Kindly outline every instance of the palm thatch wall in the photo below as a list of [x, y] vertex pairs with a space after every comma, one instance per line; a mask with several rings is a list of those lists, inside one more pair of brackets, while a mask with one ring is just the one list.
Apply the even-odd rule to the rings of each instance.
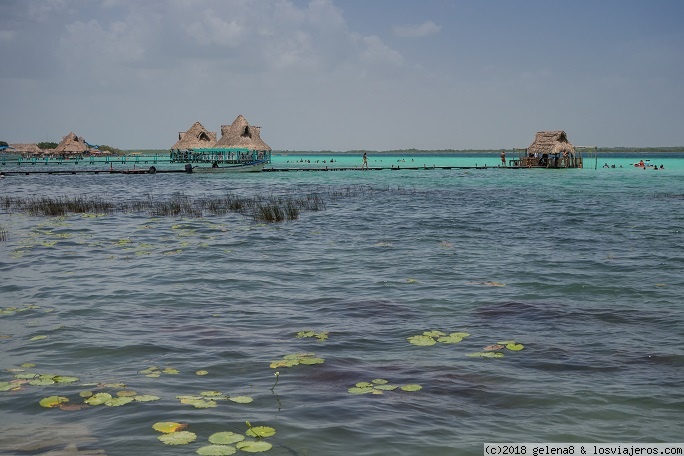
[[574, 154], [575, 150], [573, 145], [568, 141], [566, 133], [563, 131], [542, 131], [536, 133], [535, 141], [526, 149], [529, 154], [538, 153], [540, 156], [544, 154], [559, 154], [567, 151], [570, 154]]
[[221, 139], [217, 142], [215, 147], [224, 148], [245, 148], [250, 150], [265, 151], [269, 151], [272, 149], [260, 138], [260, 133], [261, 127], [255, 126], [250, 126], [246, 119], [242, 115], [238, 115], [231, 125], [221, 125]]
[[178, 141], [170, 148], [173, 150], [178, 150], [202, 148], [210, 148], [215, 146], [216, 142], [216, 133], [208, 131], [200, 122], [195, 122], [187, 132], [179, 132]]
[[79, 154], [84, 153], [90, 150], [90, 148], [82, 137], [78, 137], [77, 135], [72, 132], [65, 136], [53, 152], [63, 154]]

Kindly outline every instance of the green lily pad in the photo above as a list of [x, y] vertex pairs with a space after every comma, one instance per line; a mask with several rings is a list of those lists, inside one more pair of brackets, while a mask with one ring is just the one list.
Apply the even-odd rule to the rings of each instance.
[[[372, 384], [379, 385], [387, 384], [389, 381], [385, 379], [378, 379], [380, 378], [372, 380]], [[356, 386], [360, 386], [358, 383]]]
[[307, 365], [321, 364], [325, 362], [323, 358], [319, 358], [313, 357], [315, 358], [301, 358], [299, 361], [300, 364]]
[[39, 403], [42, 407], [50, 408], [59, 407], [61, 404], [69, 401], [69, 399], [65, 397], [57, 396], [50, 396], [40, 400]]
[[112, 399], [112, 398], [111, 394], [107, 393], [98, 393], [86, 399], [85, 402], [90, 405], [99, 405], [103, 404]]
[[508, 345], [507, 343], [505, 348], [512, 351], [518, 351], [523, 350], [524, 346], [522, 344], [516, 343], [509, 343]]
[[364, 387], [353, 387], [348, 389], [348, 392], [352, 394], [363, 394], [372, 393], [374, 390], [373, 386], [366, 386]]
[[470, 336], [470, 333], [464, 332], [452, 332], [454, 333], [450, 333], [449, 336], [454, 337], [466, 338]]
[[195, 433], [188, 431], [179, 431], [177, 432], [169, 433], [158, 436], [158, 439], [164, 443], [170, 445], [182, 445], [190, 443], [196, 440], [197, 437]]
[[223, 393], [222, 393], [218, 391], [204, 391], [206, 392], [201, 392], [200, 395], [204, 397], [216, 397], [223, 396]]
[[413, 392], [418, 391], [422, 389], [422, 386], [417, 384], [410, 384], [408, 385], [402, 386], [400, 389], [407, 392]]
[[231, 455], [235, 454], [237, 450], [234, 446], [226, 445], [208, 445], [197, 449], [196, 453], [203, 456], [220, 456]]
[[134, 401], [133, 397], [116, 397], [118, 398], [113, 398], [104, 402], [104, 405], [113, 407], [125, 405], [126, 404]]
[[438, 342], [432, 337], [424, 335], [416, 335], [408, 338], [407, 339], [410, 343], [415, 345], [422, 346], [429, 346], [434, 345]]
[[177, 374], [181, 373], [176, 369], [172, 368], [166, 368], [162, 370], [163, 373], [168, 374]]
[[433, 330], [431, 331], [427, 331], [423, 332], [423, 335], [435, 338], [436, 338], [447, 335], [443, 332], [438, 330]]
[[218, 432], [211, 435], [208, 440], [211, 443], [219, 445], [224, 445], [236, 443], [245, 440], [245, 436], [232, 432], [227, 431], [225, 432]]
[[387, 391], [392, 391], [398, 388], [398, 385], [382, 384], [381, 385], [377, 385], [374, 387], [376, 390]]
[[269, 437], [275, 435], [276, 431], [274, 428], [266, 426], [257, 426], [255, 427], [250, 427], [246, 432], [246, 434], [252, 437], [261, 438]]
[[263, 452], [270, 450], [273, 446], [269, 442], [263, 441], [243, 441], [236, 444], [236, 446], [239, 450], [252, 453]]
[[199, 376], [204, 376], [208, 374], [209, 372], [205, 370], [199, 370], [194, 373]]
[[152, 427], [159, 432], [166, 433], [171, 433], [178, 432], [188, 426], [188, 425], [175, 422], [156, 422]]
[[137, 395], [138, 394], [134, 391], [130, 390], [124, 390], [116, 393], [117, 396], [120, 397], [133, 397]]
[[360, 388], [371, 387], [373, 386], [373, 384], [368, 382], [359, 382], [355, 384], [355, 386]]
[[489, 351], [487, 352], [480, 352], [472, 353], [466, 356], [472, 357], [493, 358], [503, 358], [504, 354], [500, 352]]
[[497, 342], [497, 344], [506, 345], [516, 343], [516, 341], [512, 340], [504, 340], [506, 341], [501, 341]]
[[450, 336], [443, 336], [438, 338], [437, 341], [441, 343], [449, 344], [453, 344], [461, 342], [463, 338], [456, 336], [448, 335]]
[[248, 396], [236, 396], [232, 397], [229, 397], [229, 400], [234, 401], [232, 402], [240, 403], [244, 404], [253, 402], [253, 398]]

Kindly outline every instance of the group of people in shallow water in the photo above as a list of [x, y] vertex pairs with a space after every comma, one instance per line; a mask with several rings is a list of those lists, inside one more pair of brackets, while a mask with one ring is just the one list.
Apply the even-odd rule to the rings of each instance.
[[[643, 161], [645, 160], [641, 160], [637, 163], [634, 163], [633, 166], [637, 168], [648, 169], [653, 169], [657, 170], [660, 169], [664, 169], [664, 165], [662, 165], [658, 166], [654, 164], [647, 164]], [[617, 168], [614, 164], [609, 166], [608, 163], [603, 164], [603, 168]], [[618, 167], [623, 168], [622, 164]]]

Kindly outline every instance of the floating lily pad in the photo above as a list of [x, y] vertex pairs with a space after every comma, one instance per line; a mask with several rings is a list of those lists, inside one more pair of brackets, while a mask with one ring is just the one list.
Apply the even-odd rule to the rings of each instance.
[[170, 445], [182, 445], [190, 443], [196, 440], [197, 437], [195, 433], [188, 431], [181, 431], [177, 432], [169, 433], [158, 436], [158, 439], [164, 443]]
[[235, 454], [237, 450], [234, 446], [228, 445], [208, 445], [197, 449], [196, 453], [203, 456], [220, 456], [231, 455]]
[[423, 332], [423, 335], [428, 336], [433, 338], [437, 338], [442, 336], [446, 336], [446, 333], [443, 332], [438, 330], [434, 330], [430, 331], [427, 331]]
[[300, 353], [298, 354], [289, 354], [284, 356], [282, 360], [275, 361], [271, 362], [270, 366], [271, 368], [286, 367], [292, 367], [300, 364], [307, 365], [321, 364], [324, 363], [324, 359], [316, 356], [314, 353]]
[[28, 340], [32, 341], [35, 341], [47, 339], [48, 336], [46, 335], [37, 335], [32, 337]]
[[353, 387], [348, 389], [348, 392], [352, 394], [363, 394], [372, 393], [374, 390], [373, 386], [366, 386], [364, 387]]
[[232, 401], [234, 402], [244, 404], [253, 402], [253, 398], [248, 396], [233, 396], [228, 398]]
[[276, 434], [276, 430], [274, 428], [266, 426], [258, 426], [254, 427], [251, 427], [246, 431], [246, 435], [253, 437], [259, 438], [263, 438], [272, 436]]
[[208, 374], [209, 372], [205, 370], [199, 370], [194, 373], [199, 376], [204, 376]]
[[177, 432], [187, 427], [187, 424], [183, 424], [175, 422], [156, 422], [152, 427], [159, 432], [166, 433], [172, 433]]
[[[385, 379], [381, 379], [380, 378], [372, 380], [372, 384], [379, 385], [387, 384], [389, 381]], [[356, 385], [359, 386], [359, 384]]]
[[461, 342], [464, 339], [461, 337], [450, 335], [448, 336], [444, 336], [437, 338], [437, 342], [448, 344], [453, 344]]
[[299, 331], [296, 335], [297, 338], [309, 338], [313, 337], [321, 341], [328, 339], [328, 332], [326, 331], [321, 332], [309, 331]]
[[365, 382], [359, 382], [354, 385], [357, 387], [362, 388], [369, 387], [373, 387], [373, 383]]
[[223, 393], [222, 393], [218, 391], [204, 391], [206, 392], [201, 392], [200, 395], [204, 397], [216, 397], [223, 396]]
[[119, 391], [115, 394], [119, 397], [133, 397], [137, 395], [138, 394], [134, 391], [130, 390], [122, 390], [124, 391]]
[[480, 352], [472, 353], [466, 356], [472, 357], [493, 358], [503, 358], [504, 354], [500, 352], [489, 351], [487, 352]]
[[398, 385], [382, 384], [380, 385], [376, 385], [374, 388], [374, 389], [382, 391], [392, 391], [398, 388]]
[[61, 404], [69, 401], [69, 399], [65, 397], [57, 396], [50, 396], [40, 400], [39, 403], [42, 407], [50, 408], [59, 407]]
[[87, 400], [84, 401], [90, 405], [99, 405], [103, 404], [112, 399], [112, 398], [111, 394], [107, 393], [98, 393], [94, 395], [86, 399]]
[[434, 338], [429, 336], [423, 335], [416, 335], [408, 338], [407, 339], [410, 343], [415, 345], [422, 346], [428, 346], [435, 345], [437, 342]]
[[232, 432], [227, 431], [225, 432], [218, 432], [211, 435], [208, 440], [211, 443], [219, 445], [224, 445], [236, 443], [245, 440], [245, 436]]
[[506, 346], [505, 348], [512, 351], [518, 351], [523, 350], [524, 346], [522, 344], [516, 343], [509, 343], [511, 344], [506, 344]]
[[134, 401], [133, 397], [116, 397], [118, 398], [113, 398], [104, 402], [104, 405], [113, 407], [120, 406], [127, 404]]
[[179, 374], [180, 372], [176, 369], [166, 367], [168, 368], [163, 369], [163, 371], [162, 372], [166, 374]]
[[252, 453], [263, 452], [270, 450], [273, 446], [269, 442], [263, 441], [243, 441], [236, 444], [237, 449], [243, 451]]
[[417, 384], [411, 384], [403, 386], [400, 388], [402, 391], [409, 392], [413, 392], [418, 391], [422, 389], [422, 386]]

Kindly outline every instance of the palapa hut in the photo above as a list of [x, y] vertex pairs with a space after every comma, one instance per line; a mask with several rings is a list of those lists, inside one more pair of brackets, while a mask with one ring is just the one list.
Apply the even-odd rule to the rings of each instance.
[[207, 131], [199, 122], [195, 122], [189, 131], [179, 133], [179, 140], [171, 147], [170, 156], [172, 162], [211, 162], [215, 165], [228, 163], [232, 164], [259, 161], [270, 162], [271, 148], [261, 139], [260, 134], [261, 126], [251, 126], [242, 115], [238, 115], [234, 122], [230, 125], [221, 126], [221, 139], [216, 142], [216, 133]]
[[67, 136], [65, 136], [58, 146], [54, 149], [54, 153], [62, 155], [81, 155], [90, 152], [90, 148], [83, 138], [78, 136], [71, 131]]
[[178, 140], [171, 148], [171, 150], [185, 150], [205, 148], [211, 148], [215, 146], [216, 142], [216, 133], [208, 131], [200, 122], [195, 122], [187, 132], [179, 132]]
[[517, 165], [531, 167], [542, 167], [553, 168], [568, 167], [573, 168], [578, 167], [582, 167], [582, 162], [581, 157], [575, 157], [575, 148], [568, 140], [565, 131], [541, 131], [536, 133], [535, 139], [519, 158]]
[[245, 148], [254, 151], [271, 151], [271, 148], [261, 139], [260, 134], [261, 127], [257, 126], [250, 126], [246, 119], [242, 115], [238, 115], [231, 125], [221, 125], [221, 139], [217, 142], [216, 147], [221, 148]]

